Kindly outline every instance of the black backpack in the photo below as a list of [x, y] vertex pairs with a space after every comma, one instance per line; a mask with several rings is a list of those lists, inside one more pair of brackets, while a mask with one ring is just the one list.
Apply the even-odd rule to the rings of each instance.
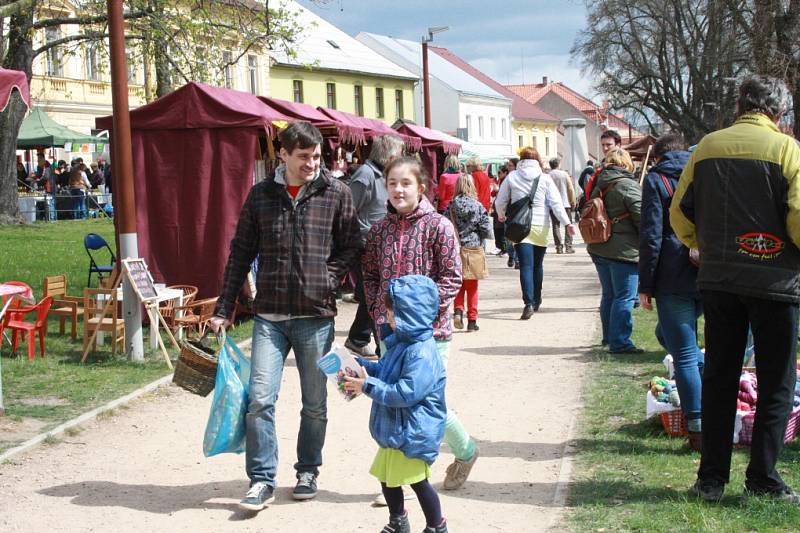
[[540, 176], [535, 178], [528, 196], [519, 199], [510, 204], [507, 209], [504, 234], [507, 239], [516, 244], [522, 241], [529, 235], [531, 230], [533, 200], [539, 185]]

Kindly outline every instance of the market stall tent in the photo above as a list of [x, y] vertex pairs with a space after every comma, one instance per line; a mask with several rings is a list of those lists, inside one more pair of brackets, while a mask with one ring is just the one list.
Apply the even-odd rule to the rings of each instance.
[[[170, 284], [189, 284], [199, 287], [198, 298], [218, 295], [231, 241], [242, 206], [253, 184], [256, 160], [261, 158], [261, 140], [272, 136], [272, 121], [287, 121], [291, 119], [252, 94], [192, 82], [161, 98], [130, 112], [139, 255], [145, 258], [156, 280]], [[113, 122], [110, 116], [96, 119], [97, 128], [113, 130]]]
[[74, 145], [105, 143], [103, 139], [77, 132], [57, 123], [44, 111], [36, 106], [22, 122], [17, 141], [17, 149], [23, 150], [41, 147], [62, 147]]

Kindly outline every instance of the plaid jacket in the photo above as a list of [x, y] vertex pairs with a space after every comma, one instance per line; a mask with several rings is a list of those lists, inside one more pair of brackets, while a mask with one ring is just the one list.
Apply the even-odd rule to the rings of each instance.
[[349, 188], [323, 170], [320, 175], [306, 186], [295, 206], [283, 183], [276, 180], [274, 175], [252, 188], [243, 206], [226, 267], [222, 291], [215, 312], [216, 316], [231, 317], [237, 297], [253, 261], [258, 255], [259, 263], [256, 285], [255, 311], [260, 314], [276, 314], [292, 316], [332, 317], [336, 315], [335, 290], [357, 259], [361, 249], [358, 223]]

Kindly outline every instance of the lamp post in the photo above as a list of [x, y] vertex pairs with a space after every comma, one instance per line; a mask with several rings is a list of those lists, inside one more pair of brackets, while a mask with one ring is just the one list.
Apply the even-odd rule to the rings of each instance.
[[443, 32], [449, 30], [449, 26], [438, 26], [436, 27], [429, 27], [427, 37], [422, 37], [421, 41], [422, 47], [423, 88], [424, 116], [424, 127], [431, 128], [430, 111], [429, 73], [428, 64], [428, 43], [432, 42], [434, 34]]
[[[113, 117], [112, 166], [117, 231], [119, 235], [118, 265], [120, 259], [139, 257], [135, 214], [135, 206], [127, 74], [127, 60], [125, 50], [123, 11], [123, 0], [107, 0], [112, 88]], [[125, 344], [128, 357], [133, 361], [142, 362], [144, 358], [143, 350], [141, 306], [137, 297], [126, 276], [123, 276], [123, 311], [125, 323]]]

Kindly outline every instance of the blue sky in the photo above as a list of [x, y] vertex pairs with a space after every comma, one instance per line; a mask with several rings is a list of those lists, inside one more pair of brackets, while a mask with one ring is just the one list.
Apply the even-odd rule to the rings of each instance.
[[578, 33], [585, 25], [585, 6], [581, 0], [471, 0], [465, 1], [436, 0], [297, 0], [302, 4], [352, 36], [361, 31], [383, 34], [418, 41], [429, 26], [450, 26], [450, 30], [434, 36], [434, 45], [446, 47], [500, 83], [538, 83], [545, 75], [552, 81], [561, 81], [582, 93], [592, 96], [590, 80], [583, 78], [577, 65], [571, 61], [569, 51]]

